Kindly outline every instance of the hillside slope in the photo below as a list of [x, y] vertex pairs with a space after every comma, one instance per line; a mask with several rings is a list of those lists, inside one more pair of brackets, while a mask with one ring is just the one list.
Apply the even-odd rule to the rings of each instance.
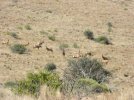
[[[6, 98], [6, 89], [3, 93], [4, 90], [2, 86], [5, 82], [18, 80], [24, 78], [28, 72], [36, 71], [43, 68], [44, 65], [49, 62], [54, 62], [58, 67], [57, 71], [62, 75], [63, 71], [66, 67], [68, 59], [72, 59], [73, 55], [78, 54], [79, 50], [83, 54], [87, 52], [93, 52], [93, 57], [103, 62], [102, 55], [104, 55], [110, 58], [109, 62], [106, 64], [105, 68], [112, 72], [113, 76], [110, 80], [109, 84], [111, 88], [115, 91], [119, 93], [124, 92], [130, 90], [130, 95], [133, 94], [134, 82], [134, 20], [134, 0], [72, 0], [0, 0], [0, 98]], [[83, 34], [83, 33], [87, 28], [94, 32], [95, 37], [102, 35], [106, 36], [112, 41], [113, 45], [105, 45], [97, 43], [93, 41], [87, 40]], [[16, 43], [20, 43], [24, 44], [29, 43], [27, 47], [29, 51], [25, 55], [20, 55], [12, 53], [9, 46]], [[66, 50], [66, 57], [63, 56], [59, 47], [62, 43], [70, 45]], [[33, 46], [44, 39], [45, 42], [42, 47], [38, 50], [33, 48]], [[55, 35], [57, 41], [52, 41], [47, 37], [46, 32], [50, 35]], [[20, 39], [16, 39], [6, 33], [15, 32]], [[112, 30], [108, 31], [108, 22], [112, 23]], [[51, 48], [55, 51], [52, 53], [46, 50], [46, 46]], [[30, 24], [31, 30], [26, 30], [25, 26]], [[74, 43], [78, 44], [79, 48], [73, 48]], [[3, 43], [9, 40], [9, 45]], [[123, 100], [128, 100], [127, 98]]]

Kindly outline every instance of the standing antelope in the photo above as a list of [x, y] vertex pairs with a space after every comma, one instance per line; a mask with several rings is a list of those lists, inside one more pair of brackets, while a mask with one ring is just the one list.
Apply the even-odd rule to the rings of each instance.
[[46, 50], [52, 52], [53, 52], [53, 49], [46, 46]]
[[73, 58], [78, 58], [82, 57], [82, 55], [80, 51], [80, 49], [77, 55], [73, 55]]
[[38, 48], [38, 49], [42, 47], [42, 45], [44, 42], [45, 41], [40, 41], [38, 44], [34, 45], [33, 49], [34, 48]]

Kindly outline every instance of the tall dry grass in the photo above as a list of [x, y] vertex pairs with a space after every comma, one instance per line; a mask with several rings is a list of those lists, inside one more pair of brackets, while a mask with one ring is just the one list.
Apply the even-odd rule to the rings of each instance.
[[49, 89], [45, 86], [44, 85], [41, 89], [39, 98], [37, 98], [39, 99], [28, 96], [20, 96], [16, 95], [8, 89], [0, 88], [0, 100], [134, 100], [134, 88], [123, 90], [119, 92], [116, 92], [104, 94], [99, 94], [93, 95], [90, 97], [84, 97], [81, 99], [77, 97], [70, 97], [72, 98], [64, 97], [58, 90], [54, 95], [54, 93], [49, 91]]

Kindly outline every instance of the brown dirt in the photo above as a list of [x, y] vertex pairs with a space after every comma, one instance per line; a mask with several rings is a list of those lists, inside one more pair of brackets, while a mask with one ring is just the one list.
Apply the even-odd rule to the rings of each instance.
[[[110, 80], [109, 84], [112, 89], [120, 92], [123, 91], [123, 92], [134, 88], [134, 26], [134, 0], [72, 0], [0, 0], [0, 83], [2, 84], [8, 81], [12, 81], [17, 80], [24, 78], [27, 73], [30, 72], [36, 71], [43, 68], [44, 65], [49, 62], [54, 62], [58, 67], [57, 71], [61, 74], [63, 73], [63, 70], [67, 64], [67, 60], [72, 58], [72, 56], [79, 52], [79, 49], [83, 54], [89, 52], [93, 52], [93, 57], [103, 62], [102, 57], [101, 59], [102, 54], [110, 58], [108, 64], [104, 67], [112, 72], [113, 76]], [[94, 33], [95, 37], [102, 35], [106, 36], [112, 41], [113, 45], [103, 45], [86, 39], [83, 33], [87, 29], [91, 29]], [[28, 51], [26, 54], [21, 55], [15, 54], [10, 51], [10, 45], [17, 43], [26, 43], [29, 42]], [[66, 51], [66, 57], [63, 57], [59, 47], [62, 43], [66, 43], [70, 46]], [[51, 35], [56, 35], [56, 41], [49, 40], [47, 36], [39, 33], [43, 30]], [[43, 40], [45, 41], [42, 48], [38, 49], [33, 49], [33, 46]], [[6, 34], [8, 32], [16, 32], [21, 39], [16, 39]], [[109, 22], [113, 23], [112, 32], [108, 32], [108, 28], [107, 23]], [[46, 50], [46, 46], [53, 48], [54, 52], [52, 53]], [[32, 30], [26, 30], [24, 26], [28, 24], [31, 26]], [[73, 46], [74, 42], [78, 44], [80, 48], [76, 49]], [[9, 45], [2, 43], [9, 40]], [[22, 27], [24, 29], [18, 29], [18, 27]], [[125, 78], [124, 74], [129, 75]], [[4, 91], [3, 90], [0, 86], [0, 91]]]

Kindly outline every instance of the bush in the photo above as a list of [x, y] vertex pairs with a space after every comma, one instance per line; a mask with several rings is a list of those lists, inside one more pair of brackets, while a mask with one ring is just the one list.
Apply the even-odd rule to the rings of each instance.
[[86, 30], [84, 33], [85, 36], [89, 39], [93, 40], [94, 39], [93, 32], [89, 30]]
[[39, 95], [39, 93], [41, 85], [45, 85], [44, 84], [48, 86], [49, 88], [53, 90], [58, 90], [56, 89], [60, 88], [61, 84], [61, 82], [58, 75], [55, 73], [54, 73], [44, 70], [45, 71], [41, 71], [38, 73], [30, 73], [28, 74], [26, 79], [22, 80], [17, 82], [17, 86], [13, 88], [13, 91], [18, 94], [22, 95], [23, 94], [34, 95], [32, 96], [38, 97]]
[[[62, 87], [63, 93], [78, 92], [77, 90], [79, 81], [80, 79], [91, 79], [95, 81], [93, 81], [97, 86], [101, 87], [103, 85], [99, 84], [102, 83], [108, 80], [108, 77], [110, 74], [108, 71], [103, 68], [102, 64], [98, 62], [98, 61], [94, 59], [87, 58], [83, 57], [85, 58], [81, 58], [77, 60], [73, 60], [69, 61], [68, 67], [65, 71], [63, 77], [63, 89]], [[91, 88], [87, 91], [91, 91], [91, 90], [93, 91], [92, 87], [89, 87]], [[81, 88], [83, 87], [78, 87]], [[90, 81], [92, 80], [88, 80]]]
[[107, 37], [103, 36], [101, 36], [97, 38], [96, 37], [95, 41], [100, 43], [108, 45], [109, 43], [110, 45], [110, 42]]
[[51, 35], [47, 37], [49, 38], [49, 39], [53, 41], [57, 40], [56, 39], [54, 35]]
[[17, 33], [13, 32], [8, 32], [7, 34], [11, 36], [16, 39], [18, 39], [18, 37]]
[[62, 50], [69, 47], [68, 44], [62, 44], [58, 47]]
[[24, 54], [26, 50], [27, 50], [25, 46], [20, 44], [15, 44], [12, 46], [11, 47], [12, 52], [20, 54]]
[[46, 64], [46, 65], [45, 69], [49, 71], [52, 71], [56, 69], [56, 65], [53, 63], [50, 63]]
[[32, 30], [31, 26], [27, 24], [25, 27], [27, 30]]

